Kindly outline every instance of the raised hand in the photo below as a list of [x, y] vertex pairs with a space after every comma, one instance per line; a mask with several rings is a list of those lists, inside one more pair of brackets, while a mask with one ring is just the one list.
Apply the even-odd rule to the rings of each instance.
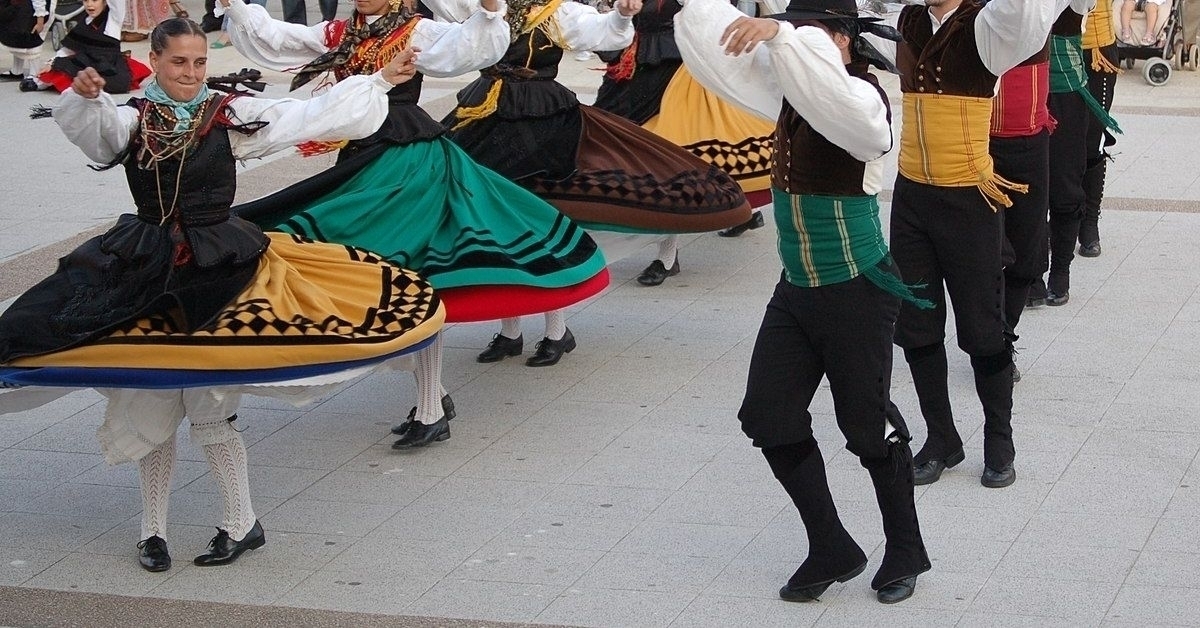
[[616, 9], [623, 17], [630, 17], [635, 15], [641, 11], [643, 3], [642, 0], [618, 0], [616, 4]]
[[387, 65], [381, 68], [380, 72], [385, 81], [393, 85], [397, 85], [408, 81], [418, 72], [415, 65], [420, 49], [412, 47], [406, 47], [394, 56]]
[[77, 73], [72, 83], [72, 88], [74, 92], [85, 98], [92, 99], [97, 98], [102, 91], [106, 83], [105, 79], [92, 67], [87, 67]]
[[727, 27], [721, 37], [720, 44], [725, 46], [726, 54], [737, 56], [744, 53], [752, 52], [758, 43], [774, 38], [778, 32], [779, 23], [772, 19], [743, 17], [738, 18]]

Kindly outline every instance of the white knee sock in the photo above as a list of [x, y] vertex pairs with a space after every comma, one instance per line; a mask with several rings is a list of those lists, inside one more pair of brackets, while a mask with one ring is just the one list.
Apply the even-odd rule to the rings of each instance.
[[446, 393], [441, 384], [442, 334], [438, 334], [432, 344], [419, 352], [416, 357], [417, 366], [414, 375], [417, 385], [417, 409], [415, 420], [427, 425], [436, 423], [442, 416], [441, 396]]
[[551, 340], [561, 340], [565, 334], [566, 330], [565, 316], [562, 310], [556, 310], [554, 311], [545, 313], [546, 326], [545, 337]]
[[141, 529], [141, 539], [145, 540], [151, 536], [165, 538], [171, 481], [176, 459], [176, 437], [173, 433], [170, 438], [139, 460], [139, 475], [143, 505]]
[[252, 507], [248, 479], [247, 452], [240, 434], [236, 437], [219, 443], [203, 445], [203, 449], [212, 474], [217, 483], [224, 501], [224, 519], [221, 527], [226, 530], [231, 538], [236, 541], [241, 541], [252, 528], [256, 520]]
[[664, 267], [670, 270], [676, 262], [678, 243], [678, 235], [670, 235], [659, 241], [659, 249], [657, 259], [663, 263]]
[[501, 320], [502, 326], [500, 334], [506, 338], [511, 339], [516, 339], [521, 335], [520, 322], [520, 318], [505, 318]]

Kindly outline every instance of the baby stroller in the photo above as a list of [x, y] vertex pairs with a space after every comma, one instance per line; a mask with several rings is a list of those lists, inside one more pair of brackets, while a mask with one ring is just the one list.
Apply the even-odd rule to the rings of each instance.
[[[1195, 69], [1198, 63], [1196, 48], [1184, 42], [1182, 9], [1185, 0], [1166, 0], [1159, 8], [1156, 24], [1147, 24], [1144, 9], [1146, 0], [1137, 0], [1130, 27], [1133, 43], [1121, 40], [1120, 21], [1113, 20], [1119, 59], [1127, 69], [1132, 69], [1137, 59], [1146, 61], [1142, 74], [1147, 83], [1156, 86], [1165, 85], [1169, 80], [1173, 69]], [[1124, 0], [1114, 0], [1113, 15], [1119, 15]], [[1147, 39], [1147, 34], [1152, 35], [1153, 43], [1148, 44], [1139, 43]]]
[[67, 33], [79, 23], [84, 18], [84, 10], [82, 0], [50, 0], [49, 12], [51, 21], [45, 32], [54, 50], [61, 49], [63, 40]]

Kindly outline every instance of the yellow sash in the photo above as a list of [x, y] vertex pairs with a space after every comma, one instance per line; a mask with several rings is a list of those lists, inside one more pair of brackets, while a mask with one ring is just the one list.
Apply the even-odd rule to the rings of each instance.
[[992, 99], [938, 94], [922, 94], [904, 93], [899, 170], [902, 175], [911, 180], [931, 185], [946, 187], [961, 187], [976, 186], [994, 210], [1011, 206], [1012, 202], [1004, 190], [1026, 193], [1029, 186], [1008, 181], [994, 172], [992, 159], [989, 153], [989, 133], [992, 110]]
[[1102, 47], [1109, 46], [1115, 42], [1115, 35], [1111, 3], [1100, 0], [1087, 16], [1085, 28], [1082, 37], [1082, 49], [1092, 51], [1091, 68], [1095, 71], [1101, 71], [1109, 73], [1121, 73], [1120, 69], [1107, 60], [1098, 50]]

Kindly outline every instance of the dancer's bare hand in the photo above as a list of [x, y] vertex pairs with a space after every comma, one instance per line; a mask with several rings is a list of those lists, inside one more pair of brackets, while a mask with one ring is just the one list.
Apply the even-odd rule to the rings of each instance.
[[406, 82], [414, 77], [417, 72], [416, 62], [420, 49], [412, 47], [406, 47], [394, 56], [388, 64], [381, 69], [381, 74], [385, 81], [393, 85], [397, 85]]
[[727, 27], [721, 37], [720, 44], [725, 46], [726, 54], [737, 56], [741, 54], [752, 52], [760, 42], [772, 39], [777, 35], [779, 28], [779, 23], [774, 19], [752, 18], [743, 16], [738, 18]]
[[30, 30], [31, 34], [37, 34], [41, 32], [45, 24], [45, 16], [38, 16], [35, 21], [35, 25], [31, 31]]
[[620, 14], [625, 17], [632, 17], [641, 11], [643, 3], [642, 0], [618, 0], [615, 7]]
[[500, 0], [482, 0], [481, 5], [484, 10], [491, 12], [497, 12], [500, 8]]
[[92, 67], [87, 67], [77, 73], [72, 83], [72, 88], [74, 92], [85, 98], [92, 99], [97, 98], [102, 91], [106, 83], [105, 79]]

